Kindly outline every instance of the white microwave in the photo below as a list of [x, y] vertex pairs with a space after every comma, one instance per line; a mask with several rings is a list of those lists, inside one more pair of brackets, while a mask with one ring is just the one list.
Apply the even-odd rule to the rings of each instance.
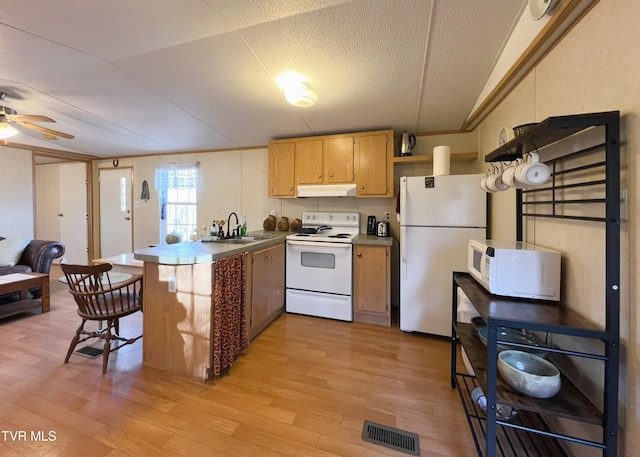
[[561, 253], [557, 251], [522, 242], [470, 239], [468, 247], [468, 271], [474, 278], [492, 294], [513, 297], [559, 301], [560, 297], [561, 263]]

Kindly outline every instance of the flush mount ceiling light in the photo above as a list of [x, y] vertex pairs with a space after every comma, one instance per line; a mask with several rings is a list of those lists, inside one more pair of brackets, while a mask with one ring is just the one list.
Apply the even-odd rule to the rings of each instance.
[[300, 107], [308, 107], [312, 106], [316, 103], [317, 99], [317, 94], [309, 88], [306, 83], [301, 83], [297, 86], [291, 87], [285, 89], [285, 98], [287, 102], [295, 106]]
[[313, 106], [317, 100], [317, 94], [309, 88], [306, 77], [296, 72], [288, 71], [283, 73], [278, 77], [277, 82], [278, 86], [284, 91], [285, 97], [288, 103], [298, 107], [306, 107]]
[[0, 139], [7, 139], [14, 136], [18, 133], [18, 131], [6, 122], [0, 122]]

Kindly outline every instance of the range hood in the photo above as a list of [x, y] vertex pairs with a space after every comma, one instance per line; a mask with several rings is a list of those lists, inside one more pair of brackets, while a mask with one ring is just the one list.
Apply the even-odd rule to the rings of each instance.
[[330, 184], [328, 185], [301, 185], [297, 186], [297, 197], [343, 197], [347, 196], [356, 197], [356, 184]]

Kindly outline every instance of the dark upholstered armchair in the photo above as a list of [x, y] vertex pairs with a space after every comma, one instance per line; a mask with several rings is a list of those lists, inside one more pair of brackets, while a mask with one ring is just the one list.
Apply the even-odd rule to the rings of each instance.
[[[63, 243], [56, 241], [32, 240], [27, 246], [23, 252], [17, 264], [13, 266], [4, 267], [0, 267], [0, 275], [3, 275], [15, 273], [34, 272], [49, 274], [51, 265], [54, 259], [61, 257], [65, 252], [65, 247]], [[20, 295], [11, 294], [10, 295], [0, 296], [0, 304], [8, 300], [10, 301]], [[30, 291], [34, 298], [39, 298], [41, 295], [40, 287]], [[0, 237], [1, 240], [6, 238]]]

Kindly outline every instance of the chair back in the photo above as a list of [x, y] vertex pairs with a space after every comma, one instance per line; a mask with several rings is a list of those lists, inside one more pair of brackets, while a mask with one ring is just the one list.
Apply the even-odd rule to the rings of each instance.
[[105, 319], [125, 316], [142, 309], [142, 275], [137, 275], [123, 282], [112, 285], [108, 272], [113, 268], [108, 262], [94, 265], [84, 265], [60, 264], [65, 276], [69, 287], [69, 291], [73, 296], [78, 308], [78, 314], [87, 319]]

